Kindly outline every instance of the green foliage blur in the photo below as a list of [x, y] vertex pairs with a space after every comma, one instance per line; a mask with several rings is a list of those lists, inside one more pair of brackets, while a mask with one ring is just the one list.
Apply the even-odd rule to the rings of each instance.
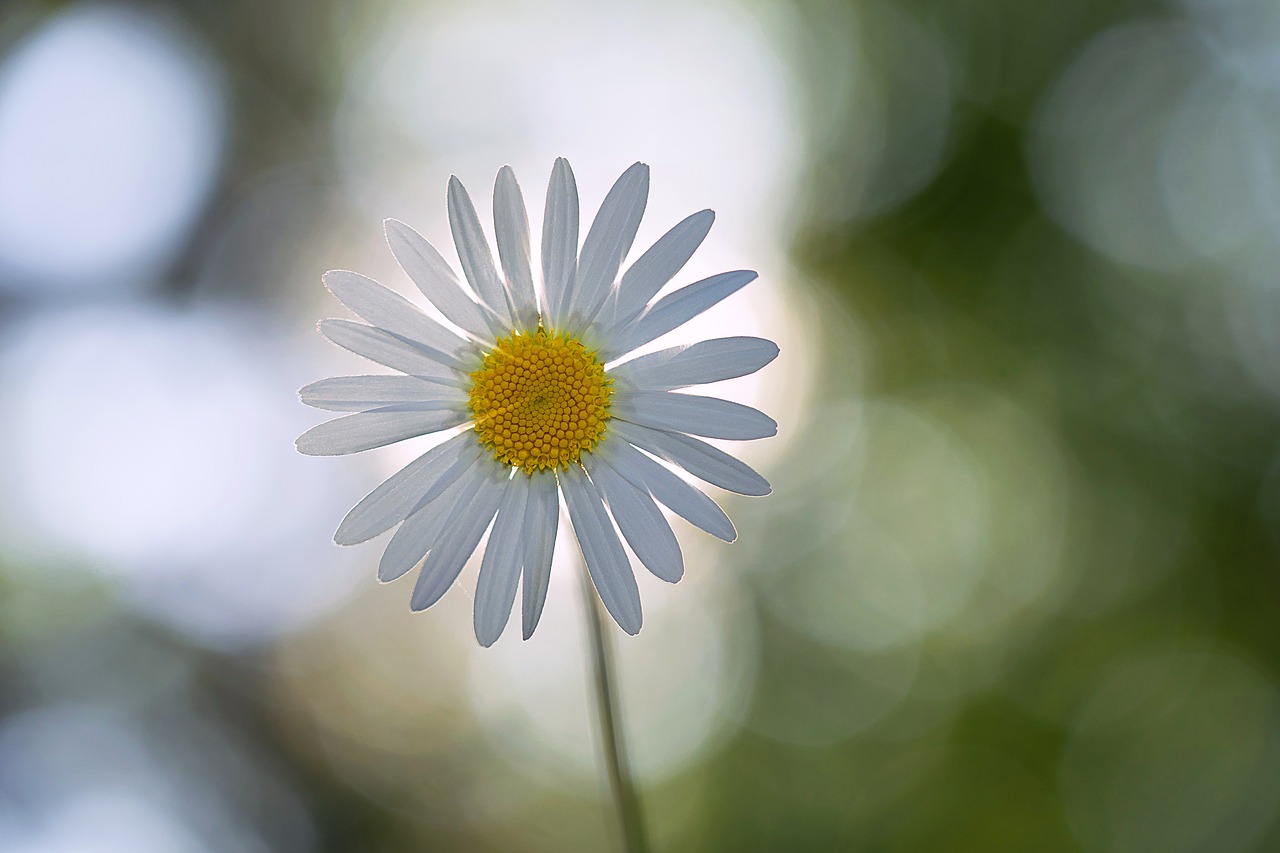
[[[854, 400], [849, 416], [871, 415], [866, 460], [849, 476], [873, 527], [885, 518], [895, 543], [946, 538], [952, 498], [944, 471], [919, 470], [937, 438], [904, 435], [903, 406], [976, 453], [990, 538], [971, 598], [956, 618], [921, 636], [917, 674], [906, 700], [857, 736], [815, 748], [784, 746], [748, 735], [710, 767], [720, 823], [687, 849], [1010, 850], [1280, 850], [1274, 802], [1280, 565], [1277, 560], [1275, 349], [1249, 338], [1275, 339], [1275, 221], [1252, 221], [1232, 246], [1190, 254], [1181, 245], [1142, 264], [1108, 250], [1162, 227], [1160, 199], [1108, 221], [1114, 230], [1095, 243], [1054, 216], [1040, 137], [1060, 133], [1072, 154], [1116, 161], [1082, 168], [1069, 179], [1169, 177], [1169, 153], [1160, 145], [1178, 106], [1144, 102], [1124, 75], [1196, 73], [1195, 63], [1231, 62], [1222, 33], [1192, 27], [1227, 4], [972, 2], [801, 4], [812, 123], [817, 129], [792, 257], [816, 287], [823, 315], [852, 317], [847, 331], [832, 328], [820, 373], [820, 398]], [[913, 100], [929, 96], [927, 61], [900, 15], [938, 39], [954, 78], [942, 162], [917, 192], [881, 214], [859, 217], [850, 186], [874, 199], [880, 175], [850, 181], [863, 151], [866, 117], [828, 75], [848, 50], [866, 49], [870, 75], [880, 75], [887, 114], [906, 128], [888, 163], [913, 166]], [[826, 718], [832, 702], [866, 702], [867, 644], [835, 652], [766, 617], [766, 644], [755, 712]], [[1104, 31], [1123, 25], [1168, 37], [1107, 66], [1055, 129], [1045, 107], [1067, 71]], [[812, 522], [783, 513], [772, 517], [779, 587], [820, 572], [814, 561], [829, 560], [851, 575], [865, 570], [856, 542], [787, 557]], [[1274, 165], [1280, 141], [1269, 124], [1244, 144]], [[1075, 186], [1098, 206], [1124, 204], [1125, 186]], [[925, 597], [944, 589], [961, 563], [943, 560], [922, 586]], [[1221, 104], [1187, 130], [1197, 145], [1212, 145]], [[825, 468], [808, 484], [779, 489], [798, 504], [836, 473]], [[1053, 574], [1033, 597], [1018, 601], [1021, 572]], [[805, 437], [822, 446], [842, 412], [813, 423]], [[1220, 215], [1218, 197], [1192, 198], [1206, 221]], [[1161, 56], [1154, 47], [1196, 37], [1181, 55]], [[864, 518], [832, 534], [837, 540], [867, 532]], [[1256, 42], [1275, 38], [1273, 12]], [[829, 29], [836, 21], [856, 21], [856, 32]], [[1105, 132], [1112, 148], [1088, 151]], [[1257, 188], [1229, 186], [1234, 199]], [[1274, 111], [1274, 79], [1263, 98]], [[1026, 526], [1042, 502], [1052, 507]]]

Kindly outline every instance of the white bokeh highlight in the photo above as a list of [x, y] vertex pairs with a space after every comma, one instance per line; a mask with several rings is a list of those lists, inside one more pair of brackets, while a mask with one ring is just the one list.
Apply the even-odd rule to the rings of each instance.
[[227, 118], [220, 72], [199, 40], [167, 17], [138, 8], [93, 4], [73, 6], [50, 20], [17, 45], [0, 70], [0, 280], [0, 289], [28, 296], [139, 289], [171, 259], [205, 201], [218, 171]]
[[6, 551], [33, 566], [82, 566], [121, 583], [126, 594], [140, 609], [204, 641], [220, 644], [254, 640], [293, 626], [340, 601], [356, 578], [331, 540], [331, 524], [341, 513], [343, 479], [292, 453], [292, 440], [307, 416], [293, 394], [300, 374], [289, 366], [293, 355], [277, 330], [216, 309], [196, 313], [137, 306], [47, 312], [34, 316], [7, 335], [0, 353], [1, 464], [7, 474], [0, 486], [0, 522]]

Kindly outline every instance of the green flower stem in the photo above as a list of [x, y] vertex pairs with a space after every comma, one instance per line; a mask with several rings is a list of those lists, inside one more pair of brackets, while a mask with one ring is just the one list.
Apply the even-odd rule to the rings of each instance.
[[629, 853], [646, 853], [649, 849], [641, 804], [632, 776], [621, 726], [620, 711], [615, 682], [611, 669], [612, 651], [600, 611], [602, 606], [584, 565], [581, 572], [583, 583], [582, 596], [589, 626], [596, 699], [602, 744], [610, 777], [612, 792], [617, 806], [625, 850]]

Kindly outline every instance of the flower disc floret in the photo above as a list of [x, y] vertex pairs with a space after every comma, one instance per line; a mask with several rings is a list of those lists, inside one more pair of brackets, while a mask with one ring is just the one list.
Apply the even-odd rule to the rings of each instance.
[[583, 452], [591, 451], [602, 438], [608, 421], [612, 383], [596, 353], [568, 334], [551, 334], [542, 328], [531, 334], [513, 332], [509, 337], [499, 338], [494, 349], [484, 357], [482, 368], [470, 374], [473, 384], [468, 397], [480, 443], [491, 450], [498, 461], [531, 472], [558, 468], [576, 463]]

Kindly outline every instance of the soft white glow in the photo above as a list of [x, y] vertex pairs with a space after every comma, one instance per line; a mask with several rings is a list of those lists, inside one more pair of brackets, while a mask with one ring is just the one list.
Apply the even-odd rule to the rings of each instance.
[[216, 311], [188, 314], [140, 307], [55, 313], [34, 318], [0, 352], [1, 460], [7, 474], [0, 486], [0, 521], [6, 545], [38, 563], [87, 562], [96, 570], [127, 578], [129, 595], [149, 613], [211, 642], [247, 639], [284, 628], [340, 599], [352, 579], [341, 580], [339, 552], [331, 543], [332, 527], [346, 498], [328, 474], [293, 451], [292, 439], [309, 421], [293, 392], [303, 377], [288, 368], [289, 352], [274, 342], [278, 334]]
[[[705, 572], [703, 563], [690, 561], [690, 574], [676, 588], [655, 579], [636, 566], [647, 621], [638, 637], [623, 637], [611, 623], [622, 699], [636, 773], [649, 784], [672, 776], [734, 732], [733, 709], [744, 704], [750, 693], [756, 646], [753, 623], [735, 608], [730, 586]], [[470, 683], [473, 702], [487, 728], [521, 770], [552, 785], [564, 785], [567, 770], [574, 782], [594, 788], [599, 774], [597, 746], [583, 734], [596, 728], [585, 622], [578, 593], [578, 558], [563, 529], [568, 548], [558, 548], [545, 610], [537, 632], [526, 642], [520, 640], [518, 611], [502, 640], [489, 650], [473, 646]]]
[[[335, 129], [352, 190], [371, 205], [371, 215], [396, 215], [409, 221], [443, 224], [444, 179], [454, 171], [482, 198], [498, 165], [511, 163], [538, 211], [552, 161], [562, 155], [573, 163], [583, 200], [602, 198], [610, 183], [632, 162], [640, 159], [654, 167], [654, 185], [680, 189], [655, 196], [649, 208], [650, 227], [669, 226], [702, 205], [735, 212], [738, 224], [729, 230], [757, 237], [773, 234], [798, 166], [798, 122], [789, 105], [786, 69], [759, 23], [737, 5], [716, 3], [666, 8], [660, 3], [598, 4], [576, 0], [550, 4], [508, 3], [499, 10], [481, 3], [404, 11], [367, 51], [352, 77]], [[398, 202], [398, 210], [386, 211], [388, 201]], [[755, 262], [759, 251], [742, 255]]]
[[54, 290], [138, 287], [175, 249], [209, 191], [218, 164], [225, 120], [222, 87], [210, 58], [190, 34], [147, 12], [120, 7], [91, 5], [71, 8], [19, 44], [0, 73], [0, 287], [34, 293]]

